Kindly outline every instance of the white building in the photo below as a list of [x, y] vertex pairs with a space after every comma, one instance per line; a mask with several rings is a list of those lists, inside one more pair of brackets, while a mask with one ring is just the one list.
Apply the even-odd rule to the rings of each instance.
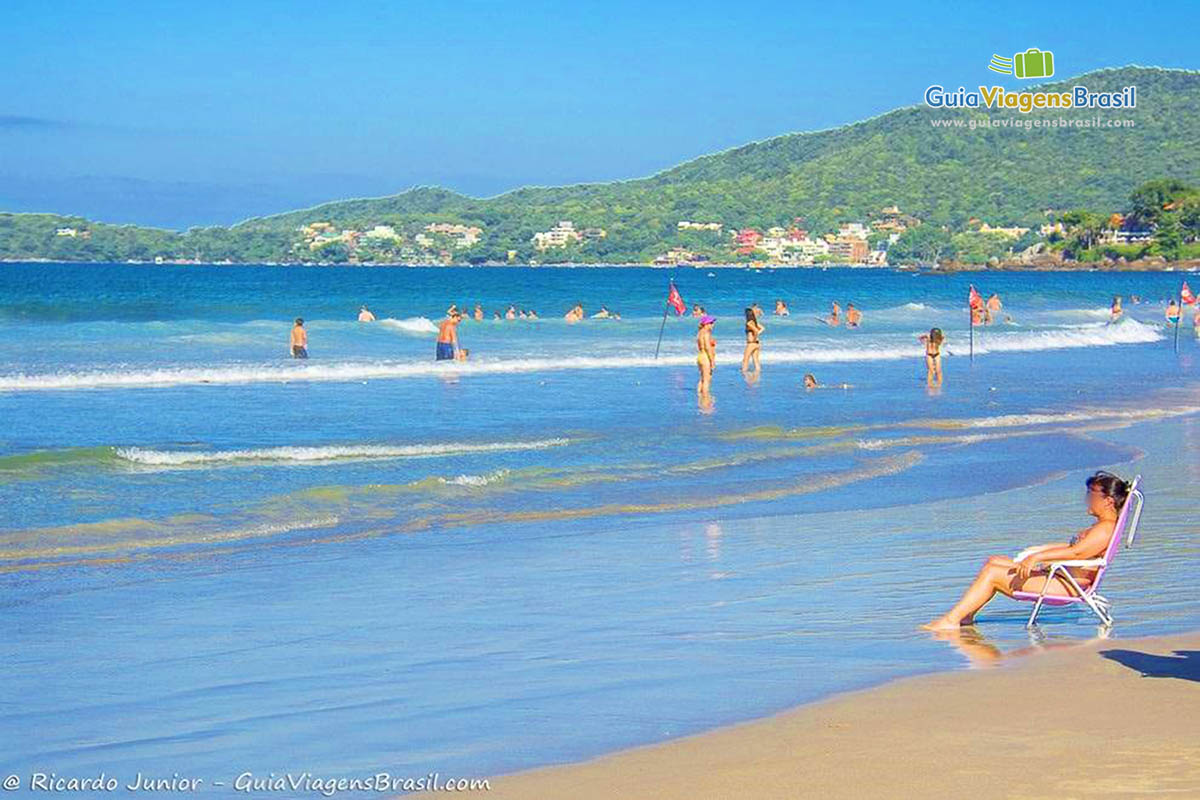
[[566, 247], [569, 243], [576, 243], [582, 240], [582, 234], [576, 230], [572, 221], [566, 220], [559, 222], [548, 231], [534, 233], [533, 242], [537, 250]]

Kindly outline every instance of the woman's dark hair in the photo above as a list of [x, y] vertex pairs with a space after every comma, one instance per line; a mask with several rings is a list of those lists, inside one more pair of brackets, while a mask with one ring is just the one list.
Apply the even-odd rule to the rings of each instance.
[[302, 325], [303, 323], [303, 319], [298, 317], [297, 319], [296, 317], [295, 324], [298, 325]]
[[1115, 475], [1105, 471], [1098, 471], [1086, 479], [1086, 487], [1091, 490], [1097, 487], [1105, 497], [1111, 498], [1117, 511], [1121, 510], [1129, 494], [1129, 483]]
[[753, 308], [754, 307], [745, 307], [745, 322], [752, 322], [757, 321], [757, 316]]
[[930, 332], [929, 338], [933, 343], [938, 344], [944, 341], [944, 335], [940, 328], [932, 328]]

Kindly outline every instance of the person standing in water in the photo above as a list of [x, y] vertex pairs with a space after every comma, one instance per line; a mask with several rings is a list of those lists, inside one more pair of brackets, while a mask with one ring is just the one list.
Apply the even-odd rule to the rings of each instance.
[[438, 332], [436, 348], [436, 360], [455, 360], [458, 348], [457, 326], [461, 320], [461, 316], [457, 311], [453, 311], [440, 323]]
[[787, 305], [783, 299], [777, 299], [775, 303], [774, 314], [777, 316], [790, 316], [790, 311]]
[[484, 321], [484, 311], [480, 303], [475, 303], [474, 310], [473, 314], [475, 321]]
[[365, 304], [360, 309], [358, 316], [358, 322], [371, 322], [376, 321], [376, 317]]
[[942, 347], [944, 340], [944, 335], [940, 328], [932, 328], [928, 335], [922, 335], [918, 338], [925, 346], [925, 360], [927, 368], [927, 385], [931, 387], [942, 385]]
[[1180, 310], [1178, 305], [1174, 299], [1171, 299], [1168, 304], [1165, 311], [1165, 318], [1168, 325], [1173, 326], [1178, 325], [1180, 318]]
[[743, 373], [750, 371], [751, 364], [753, 364], [753, 372], [758, 372], [761, 368], [760, 352], [761, 348], [761, 334], [765, 331], [765, 327], [760, 321], [753, 307], [746, 307], [745, 312], [745, 344], [742, 365], [741, 369]]
[[835, 301], [831, 303], [831, 310], [829, 315], [824, 318], [819, 318], [828, 325], [832, 327], [836, 327], [840, 325], [841, 319], [841, 309], [839, 304]]
[[292, 357], [298, 359], [307, 359], [307, 335], [302, 318], [296, 318], [294, 325], [291, 331], [290, 342], [290, 346]]
[[706, 395], [710, 392], [712, 375], [715, 364], [715, 346], [716, 342], [712, 335], [712, 329], [716, 319], [710, 315], [704, 315], [700, 320], [696, 339], [698, 351], [697, 361], [699, 372], [699, 379], [696, 390], [702, 395]]
[[993, 293], [988, 299], [985, 306], [985, 320], [986, 324], [992, 324], [998, 317], [1003, 305], [996, 293]]
[[1119, 320], [1123, 313], [1122, 302], [1121, 296], [1114, 296], [1112, 302], [1110, 312], [1111, 310], [1110, 324]]
[[855, 307], [853, 303], [848, 303], [846, 311], [846, 321], [847, 327], [854, 328], [860, 327], [862, 320], [862, 312]]

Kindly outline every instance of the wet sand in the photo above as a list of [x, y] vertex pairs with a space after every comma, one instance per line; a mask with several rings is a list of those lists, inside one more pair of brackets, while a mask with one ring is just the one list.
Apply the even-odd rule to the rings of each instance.
[[1089, 798], [1200, 797], [1200, 633], [1137, 639], [1108, 638], [1049, 648], [1035, 646], [1016, 654], [1002, 655], [973, 635], [946, 635], [978, 669], [910, 678], [793, 709], [771, 717], [650, 746], [615, 753], [583, 763], [540, 769], [493, 778], [486, 797], [536, 800], [634, 798], [947, 798]]

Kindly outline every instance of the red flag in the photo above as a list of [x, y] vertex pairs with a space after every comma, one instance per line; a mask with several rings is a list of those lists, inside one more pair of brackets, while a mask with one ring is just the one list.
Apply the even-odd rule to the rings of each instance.
[[1187, 282], [1184, 281], [1181, 289], [1180, 296], [1183, 303], [1188, 304], [1196, 304], [1196, 297], [1189, 288]]
[[984, 304], [982, 298], [973, 285], [971, 285], [969, 292], [969, 305], [971, 309], [976, 310], [982, 309]]
[[678, 290], [672, 282], [670, 286], [669, 294], [666, 302], [675, 309], [678, 316], [682, 316], [686, 310], [686, 305]]

